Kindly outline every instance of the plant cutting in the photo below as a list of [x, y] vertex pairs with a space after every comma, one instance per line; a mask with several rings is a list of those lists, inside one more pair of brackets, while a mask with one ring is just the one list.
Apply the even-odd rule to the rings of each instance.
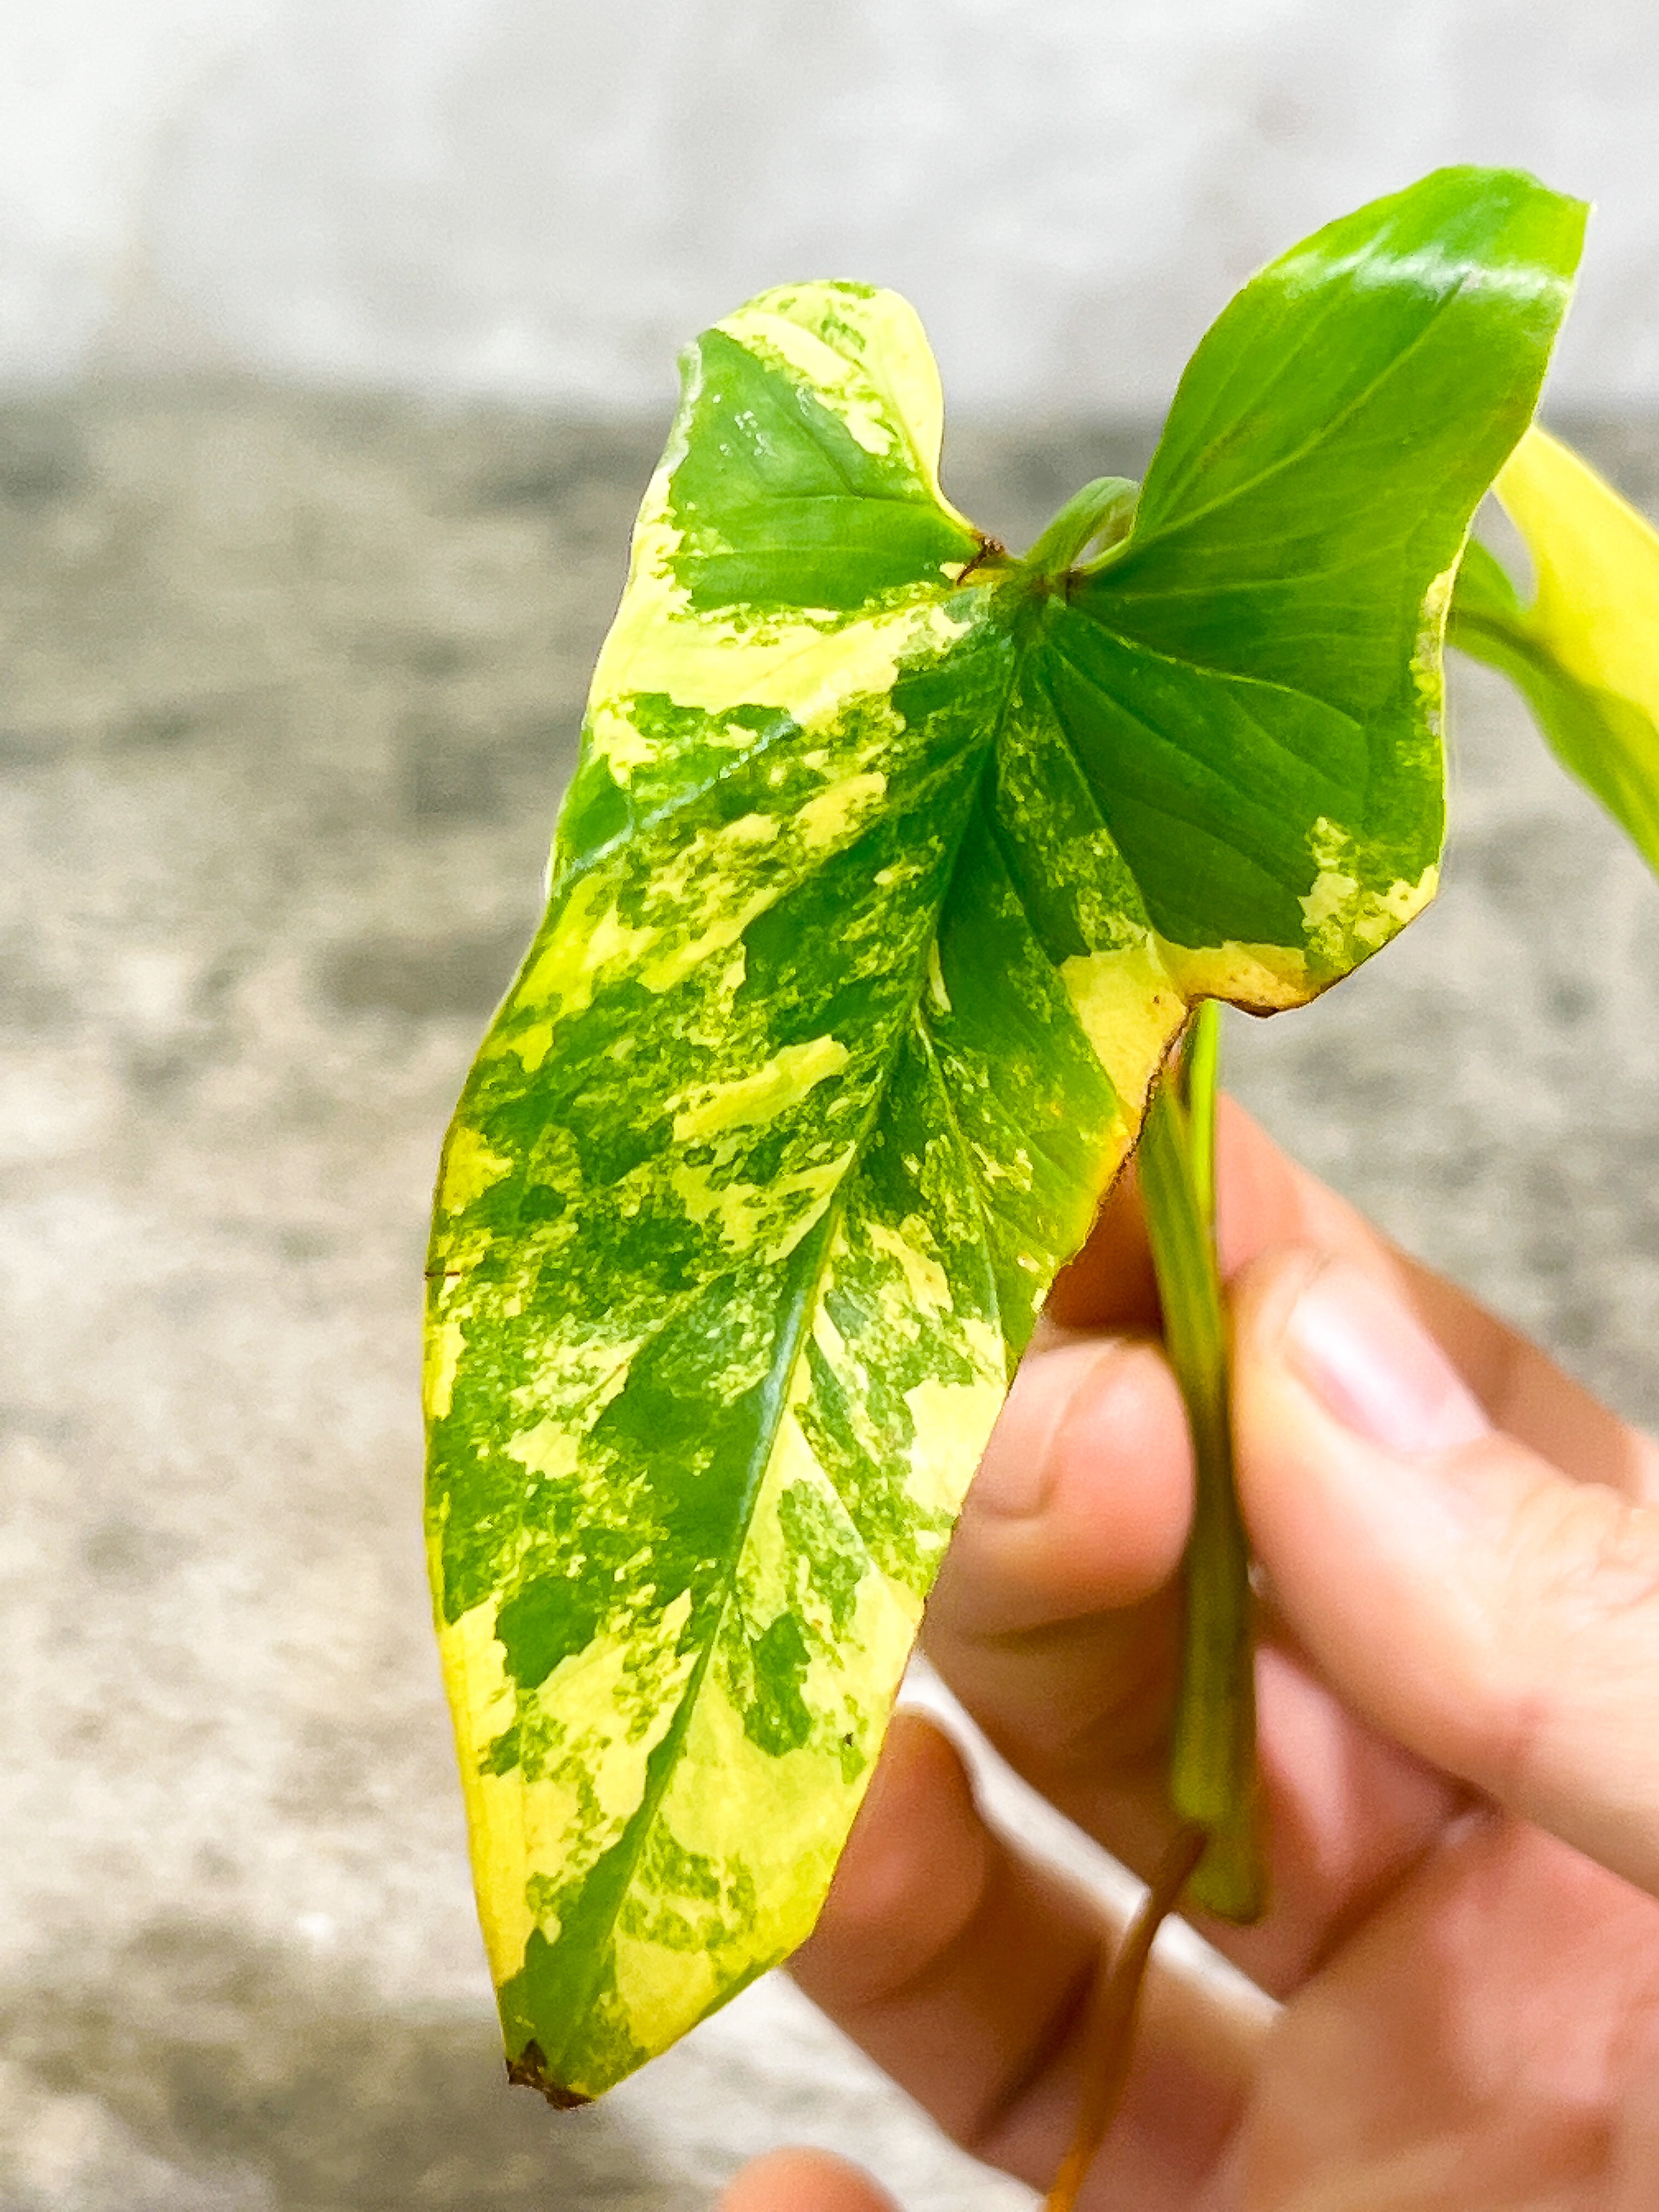
[[[1656, 702], [1640, 641], [1659, 591], [1645, 526], [1530, 422], [1580, 248], [1584, 209], [1514, 172], [1444, 170], [1322, 231], [1255, 277], [1206, 335], [1182, 379], [1144, 484], [1088, 484], [1022, 556], [967, 521], [939, 488], [939, 380], [913, 314], [891, 295], [830, 283], [768, 292], [696, 342], [664, 461], [647, 492], [555, 839], [548, 915], [480, 1053], [444, 1147], [428, 1276], [428, 1528], [436, 1613], [510, 2075], [565, 2104], [598, 2095], [784, 1957], [809, 1932], [861, 1797], [953, 1518], [1048, 1290], [1136, 1144], [1170, 1347], [1191, 1410], [1200, 1479], [1170, 1784], [1183, 1842], [1162, 1893], [1245, 1920], [1262, 1904], [1253, 1765], [1249, 1559], [1228, 1467], [1224, 1333], [1212, 1235], [1216, 1001], [1267, 1014], [1306, 1002], [1380, 950], [1433, 896], [1443, 829], [1441, 649], [1445, 629], [1515, 677], [1568, 765], [1651, 842]], [[1533, 551], [1540, 587], [1530, 606], [1467, 533], [1494, 481]]]

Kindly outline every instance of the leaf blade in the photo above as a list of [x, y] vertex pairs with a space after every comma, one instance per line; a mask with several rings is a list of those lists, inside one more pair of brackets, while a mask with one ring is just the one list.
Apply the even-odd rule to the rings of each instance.
[[[514, 2075], [562, 2095], [594, 2095], [727, 1997], [806, 1933], [867, 1777], [925, 1591], [1041, 1298], [1133, 1140], [1153, 1075], [1200, 993], [1270, 1006], [1304, 996], [1370, 947], [1350, 912], [1320, 951], [1318, 805], [1379, 757], [1346, 708], [1286, 683], [1272, 660], [1240, 674], [1139, 636], [1158, 614], [1145, 565], [1127, 616], [1112, 558], [1067, 580], [1000, 561], [937, 491], [938, 389], [909, 310], [861, 289], [824, 284], [765, 295], [694, 349], [681, 413], [641, 511], [626, 592], [595, 675], [580, 762], [559, 820], [548, 915], [471, 1076], [446, 1148], [434, 1224], [428, 1343], [429, 1534], [440, 1635], [457, 1724], [483, 1917]], [[1404, 724], [1419, 816], [1438, 834], [1438, 760], [1426, 711]], [[1255, 871], [1279, 904], [1251, 941], [1231, 933]], [[903, 526], [823, 530], [818, 510], [862, 506]], [[1270, 832], [1285, 808], [1301, 824], [1285, 864]], [[1356, 878], [1363, 922], [1390, 887]]]
[[[1091, 568], [1072, 605], [1094, 629], [1078, 627], [1071, 656], [1097, 679], [1115, 658], [1119, 694], [1149, 700], [1141, 725], [1174, 738], [1186, 777], [1186, 826], [1223, 843], [1241, 823], [1253, 877], [1237, 876], [1206, 918], [1176, 896], [1173, 859], [1153, 824], [1123, 817], [1123, 843], [1182, 986], [1282, 1006], [1309, 996], [1377, 950], [1432, 896], [1444, 822], [1439, 755], [1440, 643], [1449, 583], [1475, 505], [1529, 419], [1581, 246], [1585, 209], [1519, 173], [1445, 170], [1330, 225], [1261, 271], [1212, 326], [1183, 376], [1127, 538]], [[1172, 696], [1197, 671], [1211, 678], [1206, 707]]]
[[[713, 406], [730, 477], [733, 393], [700, 374], [641, 516], [628, 599], [597, 673], [583, 763], [561, 832], [550, 915], [474, 1072], [447, 1156], [434, 1245], [434, 1573], [476, 1820], [490, 1830], [479, 1870], [509, 2047], [521, 2069], [579, 2095], [604, 2087], [805, 1935], [853, 1812], [955, 1503], [1006, 1386], [1006, 1357], [981, 1231], [907, 1133], [930, 1069], [909, 1031], [935, 910], [1007, 675], [1008, 644], [953, 608], [949, 574], [980, 543], [936, 502], [908, 574], [875, 562], [855, 592], [843, 559], [806, 605], [726, 605], [733, 559], [756, 558], [812, 465], [796, 440], [779, 466], [771, 418], [744, 401], [755, 447], [735, 527], [714, 527], [694, 458], [699, 409]], [[921, 507], [938, 438], [925, 386], [901, 362], [882, 388], [845, 377], [793, 411], [849, 468], [830, 416], [894, 388], [916, 404], [876, 456]], [[761, 315], [733, 318], [776, 381], [776, 295]], [[769, 1829], [768, 1880], [749, 1874], [757, 1808]], [[868, 310], [866, 295], [835, 296], [838, 324]]]
[[1452, 642], [1498, 668], [1517, 684], [1558, 759], [1618, 821], [1656, 872], [1659, 872], [1659, 534], [1572, 450], [1535, 427], [1522, 440], [1495, 483], [1494, 493], [1518, 529], [1534, 563], [1538, 589], [1531, 608], [1522, 608], [1510, 580], [1486, 548], [1473, 544], [1460, 574], [1453, 603]]

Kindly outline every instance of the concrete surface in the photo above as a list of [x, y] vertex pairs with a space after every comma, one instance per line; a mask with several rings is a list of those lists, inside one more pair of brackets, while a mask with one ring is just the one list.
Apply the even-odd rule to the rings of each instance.
[[1396, 0], [1379, 9], [1296, 0], [849, 0], [812, 9], [786, 0], [0, 0], [0, 380], [24, 383], [103, 368], [249, 372], [521, 397], [604, 412], [659, 404], [683, 339], [766, 285], [828, 275], [895, 284], [915, 298], [931, 329], [958, 410], [1160, 406], [1197, 335], [1249, 270], [1317, 225], [1445, 161], [1517, 163], [1599, 204], [1578, 304], [1560, 351], [1559, 390], [1581, 404], [1659, 401], [1659, 52], [1650, 0]]
[[[763, 1984], [600, 2109], [565, 2120], [501, 2083], [421, 1576], [415, 1370], [424, 1209], [441, 1129], [477, 1037], [535, 915], [546, 833], [655, 434], [231, 390], [107, 391], [0, 411], [0, 625], [3, 625], [0, 1286], [7, 1356], [0, 1500], [0, 2207], [6, 2212], [652, 2211], [700, 2203], [743, 2154], [786, 2138], [836, 2142], [881, 2171], [916, 2211], [1011, 2212], [1024, 2192], [970, 2172], [779, 1982]], [[1659, 1415], [1659, 894], [1488, 682], [1461, 689], [1460, 830], [1443, 904], [1366, 975], [1309, 1012], [1231, 1030], [1236, 1083], [1277, 1129], [1414, 1244], [1534, 1328], [1632, 1415]], [[981, 435], [956, 453], [951, 487], [978, 519], [1019, 540], [1087, 475], [1139, 465], [1143, 434], [1072, 429], [1041, 445]], [[1659, 431], [1601, 424], [1593, 447], [1640, 496], [1659, 494]]]

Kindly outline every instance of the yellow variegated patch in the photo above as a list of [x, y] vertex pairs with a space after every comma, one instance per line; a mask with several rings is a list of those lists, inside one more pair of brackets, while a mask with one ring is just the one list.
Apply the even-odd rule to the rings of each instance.
[[1559, 758], [1606, 805], [1655, 869], [1659, 872], [1659, 538], [1651, 526], [1568, 447], [1535, 427], [1523, 438], [1497, 480], [1494, 491], [1525, 542], [1535, 573], [1536, 596], [1527, 608], [1485, 548], [1471, 547], [1455, 599], [1454, 641], [1468, 651], [1499, 666], [1517, 683]]

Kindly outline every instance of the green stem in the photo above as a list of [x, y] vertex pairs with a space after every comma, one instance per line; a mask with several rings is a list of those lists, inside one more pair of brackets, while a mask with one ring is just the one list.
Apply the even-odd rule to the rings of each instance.
[[1200, 1003], [1187, 1031], [1179, 1066], [1180, 1096], [1188, 1116], [1187, 1158], [1200, 1216], [1206, 1237], [1213, 1243], [1215, 1221], [1215, 1134], [1219, 1066], [1220, 1007], [1217, 1002], [1207, 1000]]
[[1193, 1899], [1233, 1920], [1250, 1921], [1263, 1909], [1264, 1881], [1258, 1832], [1251, 1595], [1249, 1552], [1234, 1485], [1231, 1421], [1228, 1333], [1213, 1230], [1215, 1096], [1218, 1054], [1217, 1009], [1206, 1003], [1195, 1015], [1179, 1071], [1159, 1080], [1150, 1103], [1139, 1152], [1140, 1182], [1169, 1353], [1187, 1405], [1196, 1463], [1194, 1516], [1185, 1561], [1186, 1612], [1182, 1670], [1171, 1747], [1170, 1787], [1176, 1813], [1206, 1832], [1208, 1845], [1189, 1886]]
[[1091, 481], [1066, 503], [1022, 559], [1021, 565], [1033, 574], [1052, 583], [1066, 574], [1096, 538], [1115, 544], [1127, 530], [1139, 488], [1130, 479], [1103, 477]]

